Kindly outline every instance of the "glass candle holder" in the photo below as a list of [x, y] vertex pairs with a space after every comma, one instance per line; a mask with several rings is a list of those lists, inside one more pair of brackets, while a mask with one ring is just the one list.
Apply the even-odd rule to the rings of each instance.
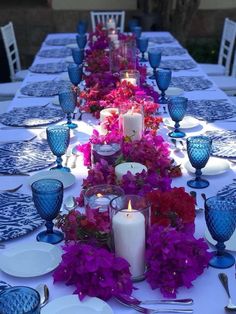
[[93, 165], [97, 162], [98, 162], [102, 159], [106, 160], [110, 166], [111, 165], [114, 166], [118, 157], [121, 155], [121, 145], [118, 143], [111, 143], [107, 144], [106, 143], [102, 144], [92, 144], [91, 158], [92, 165]]
[[119, 41], [118, 34], [119, 33], [115, 30], [110, 30], [108, 33], [108, 38], [109, 38], [111, 42], [115, 42], [115, 43]]
[[125, 81], [130, 83], [135, 86], [139, 86], [140, 84], [140, 74], [138, 70], [128, 69], [130, 70], [122, 70], [120, 73], [120, 80], [121, 82]]
[[144, 126], [144, 122], [143, 105], [134, 101], [130, 101], [122, 104], [119, 109], [120, 110], [119, 121], [119, 128], [124, 137], [129, 136], [132, 141], [136, 140], [140, 140], [142, 138]]
[[117, 108], [106, 108], [102, 110], [101, 109], [100, 116], [100, 134], [105, 135], [106, 135], [108, 131], [107, 130], [104, 125], [105, 122], [106, 124], [106, 119], [109, 117], [115, 116], [116, 114], [118, 119], [119, 111]]
[[112, 73], [116, 73], [126, 69], [136, 69], [136, 43], [134, 38], [130, 38], [129, 40], [121, 40], [111, 41], [110, 43], [109, 52], [110, 66], [110, 70]]
[[112, 234], [113, 246], [116, 256], [123, 257], [129, 262], [132, 279], [135, 281], [143, 280], [146, 267], [145, 262], [145, 253], [147, 232], [150, 225], [150, 204], [143, 197], [136, 195], [125, 195], [113, 199], [110, 204], [110, 213], [112, 225]]
[[125, 195], [123, 189], [118, 186], [112, 185], [104, 184], [102, 185], [97, 185], [93, 187], [88, 188], [85, 192], [84, 195], [85, 208], [86, 210], [91, 209], [97, 209], [100, 211], [98, 212], [103, 212], [108, 211], [111, 200], [119, 196]]
[[23, 286], [14, 286], [16, 287], [11, 287], [4, 290], [0, 293], [0, 313], [3, 314], [14, 314], [18, 313], [25, 314], [39, 314], [40, 312], [40, 296], [38, 292], [32, 288]]

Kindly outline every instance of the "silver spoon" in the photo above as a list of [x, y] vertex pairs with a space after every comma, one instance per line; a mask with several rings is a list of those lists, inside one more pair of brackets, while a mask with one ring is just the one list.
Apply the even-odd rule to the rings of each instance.
[[42, 284], [40, 284], [34, 289], [38, 292], [40, 296], [40, 308], [41, 308], [47, 304], [49, 299], [49, 290], [47, 286], [48, 285]]
[[227, 275], [224, 273], [219, 273], [218, 276], [227, 294], [229, 299], [228, 300], [228, 305], [225, 306], [225, 310], [228, 311], [233, 311], [231, 312], [235, 311], [236, 313], [236, 305], [233, 304], [231, 298], [230, 291], [229, 293], [228, 279]]
[[22, 183], [21, 185], [20, 185], [16, 187], [11, 189], [1, 190], [0, 189], [0, 193], [7, 192], [13, 193], [19, 190], [23, 185]]
[[191, 191], [189, 192], [192, 197], [194, 198], [195, 202], [195, 211], [200, 212], [198, 211], [203, 211], [204, 209], [199, 207], [197, 203], [197, 195], [196, 191]]
[[133, 296], [132, 296], [125, 294], [121, 294], [116, 298], [119, 300], [125, 303], [133, 305], [140, 305], [161, 304], [174, 304], [185, 305], [189, 305], [193, 304], [193, 299], [162, 299], [156, 300], [158, 299], [152, 300], [146, 300], [142, 301]]
[[69, 211], [74, 209], [78, 206], [76, 201], [75, 197], [71, 196], [69, 196], [65, 199], [64, 204], [65, 209]]

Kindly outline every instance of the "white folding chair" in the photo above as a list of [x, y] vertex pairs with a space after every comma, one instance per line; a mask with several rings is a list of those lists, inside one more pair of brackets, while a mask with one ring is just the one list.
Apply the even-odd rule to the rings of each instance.
[[116, 28], [121, 32], [124, 32], [125, 16], [125, 11], [106, 11], [102, 12], [96, 11], [90, 11], [91, 20], [92, 26], [92, 30], [95, 31], [96, 27], [96, 25], [101, 23], [105, 25], [109, 19], [113, 19], [114, 20], [116, 24]]
[[28, 73], [28, 70], [21, 70], [21, 66], [20, 61], [18, 49], [17, 45], [13, 26], [12, 22], [9, 22], [8, 24], [2, 27], [1, 26], [1, 31], [4, 45], [6, 52], [7, 57], [10, 71], [10, 76], [12, 81], [20, 81], [24, 80], [24, 79]]
[[205, 73], [211, 76], [220, 75], [229, 75], [230, 73], [230, 68], [232, 57], [235, 40], [236, 32], [236, 23], [230, 19], [226, 18], [224, 22], [223, 34], [222, 35], [220, 48], [218, 60], [218, 64], [200, 64]]

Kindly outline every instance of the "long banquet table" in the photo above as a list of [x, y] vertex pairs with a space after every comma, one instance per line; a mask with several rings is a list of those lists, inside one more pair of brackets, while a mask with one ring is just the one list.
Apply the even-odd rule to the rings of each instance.
[[[193, 282], [193, 286], [189, 289], [185, 288], [179, 288], [178, 298], [193, 298], [194, 302], [193, 309], [195, 314], [222, 314], [227, 301], [227, 297], [219, 281], [218, 274], [222, 270], [209, 267], [204, 273]], [[47, 284], [50, 291], [50, 300], [73, 293], [74, 287], [61, 284], [53, 284], [52, 273], [46, 275], [33, 278], [19, 278], [10, 276], [0, 271], [0, 279], [7, 282], [12, 285], [26, 285], [34, 287], [41, 283]], [[232, 183], [235, 176], [236, 164], [231, 163], [231, 169], [223, 174], [207, 177], [210, 183], [209, 187], [198, 192], [198, 203], [201, 208], [203, 205], [203, 201], [200, 196], [201, 191], [206, 193], [207, 197], [213, 196], [219, 190], [227, 184]], [[213, 84], [211, 88], [198, 91], [184, 92], [184, 96], [191, 100], [204, 99], [227, 99], [227, 96]], [[235, 130], [235, 122], [228, 122], [220, 121], [212, 123], [207, 123], [200, 120], [200, 126], [187, 132], [187, 136], [198, 135], [208, 130], [221, 129]], [[52, 97], [22, 97], [21, 92], [19, 90], [11, 104], [10, 109], [14, 107], [24, 107], [38, 105], [44, 105], [51, 101]], [[86, 176], [87, 170], [83, 165], [81, 158], [78, 158], [76, 169], [72, 169], [72, 173], [76, 176], [76, 183], [64, 192], [65, 198], [69, 195], [78, 196], [81, 188], [82, 179]], [[31, 194], [31, 190], [27, 176], [1, 176], [0, 190], [12, 187], [23, 182], [23, 186], [19, 192]], [[77, 121], [79, 126], [75, 138], [70, 142], [71, 147], [75, 146], [78, 141], [83, 141], [80, 132], [91, 134], [93, 127], [98, 123], [90, 114], [83, 114], [83, 121]], [[159, 290], [151, 290], [150, 286], [144, 281], [134, 285], [139, 289], [134, 290], [133, 294], [141, 299], [154, 299], [163, 298]], [[5, 242], [6, 249], [16, 246], [20, 243], [32, 242], [36, 240], [37, 233], [46, 227], [43, 226], [26, 236]], [[61, 74], [38, 74], [29, 72], [22, 86], [26, 85], [31, 82], [45, 80], [54, 80], [60, 77]], [[196, 214], [196, 237], [204, 237], [205, 227], [204, 213], [200, 212]], [[114, 300], [107, 301], [111, 306], [115, 314], [130, 314], [136, 312], [131, 308], [125, 307]], [[187, 191], [192, 190], [187, 186], [186, 181], [192, 176], [182, 167], [183, 176], [173, 179], [172, 186], [184, 186]], [[173, 72], [173, 76], [188, 76], [197, 75], [207, 77], [198, 65], [195, 69], [183, 70]], [[236, 301], [235, 267], [232, 267], [223, 271], [228, 274], [233, 298]], [[186, 160], [186, 153], [180, 152], [174, 152], [173, 144], [170, 143], [171, 153], [175, 159], [177, 164], [183, 164]], [[33, 64], [52, 62], [61, 60], [64, 58], [43, 58], [36, 55]], [[46, 39], [65, 37], [74, 37], [76, 34], [49, 34]], [[183, 56], [162, 57], [162, 60], [169, 59], [192, 59], [190, 55], [187, 53]], [[168, 142], [168, 129], [163, 125], [159, 131]], [[144, 33], [150, 37], [166, 36], [170, 33], [163, 32], [158, 33]], [[181, 47], [177, 40], [172, 43], [160, 45], [161, 46], [167, 46]], [[8, 137], [8, 130], [0, 130], [0, 137]], [[54, 48], [56, 47], [46, 45], [44, 41], [40, 50]], [[39, 134], [42, 130], [32, 129], [27, 130], [35, 134]], [[17, 132], [24, 132], [20, 128]], [[69, 163], [73, 161], [72, 156]]]

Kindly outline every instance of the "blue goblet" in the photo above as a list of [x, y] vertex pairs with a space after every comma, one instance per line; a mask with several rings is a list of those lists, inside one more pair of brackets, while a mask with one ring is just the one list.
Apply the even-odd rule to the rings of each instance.
[[202, 173], [201, 170], [206, 165], [211, 153], [212, 141], [209, 137], [205, 136], [195, 136], [193, 137], [187, 138], [187, 151], [189, 160], [191, 164], [196, 170], [195, 175], [196, 173], [196, 176], [194, 180], [188, 180], [187, 185], [193, 188], [199, 189], [208, 187], [210, 183], [206, 180], [201, 178]]
[[144, 56], [145, 53], [148, 47], [148, 43], [149, 39], [145, 37], [140, 37], [136, 39], [137, 43], [137, 46], [141, 53], [142, 53], [142, 58], [141, 56], [140, 62], [145, 62], [147, 61]]
[[139, 24], [139, 23], [137, 19], [132, 19], [128, 21], [128, 26], [131, 33], [133, 29], [133, 28], [140, 25]]
[[76, 39], [78, 46], [80, 49], [84, 49], [87, 43], [87, 38], [86, 34], [78, 34], [76, 37]]
[[69, 145], [70, 137], [70, 129], [66, 126], [61, 125], [59, 126], [53, 126], [47, 127], [46, 131], [47, 135], [47, 140], [50, 148], [53, 154], [57, 157], [56, 161], [57, 163], [56, 167], [51, 168], [50, 170], [60, 170], [70, 172], [70, 168], [62, 166], [62, 157], [65, 153]]
[[82, 66], [80, 66], [76, 64], [75, 64], [72, 63], [68, 65], [68, 74], [71, 82], [76, 88], [81, 81], [82, 79], [83, 70], [82, 72]]
[[152, 66], [153, 71], [153, 75], [150, 76], [149, 79], [155, 79], [155, 76], [156, 70], [159, 66], [161, 61], [161, 51], [155, 48], [152, 48], [148, 50], [148, 58], [151, 68]]
[[138, 26], [134, 26], [133, 28], [132, 26], [132, 31], [133, 35], [137, 38], [141, 37], [142, 29], [142, 27]]
[[54, 223], [52, 222], [54, 218], [56, 218], [59, 213], [62, 204], [63, 198], [63, 185], [61, 181], [54, 179], [43, 179], [35, 181], [31, 186], [34, 204], [39, 214], [42, 219], [46, 220], [46, 231], [40, 232], [37, 236], [37, 241], [47, 242], [48, 243], [55, 244], [61, 242], [64, 238], [63, 233], [57, 230], [53, 230]]
[[170, 69], [158, 69], [155, 73], [156, 82], [158, 87], [161, 92], [161, 94], [158, 100], [160, 104], [165, 104], [168, 102], [168, 98], [166, 97], [165, 92], [168, 88], [170, 84], [171, 80], [171, 74], [172, 74]]
[[76, 28], [79, 35], [80, 34], [85, 34], [87, 30], [88, 25], [87, 22], [83, 21], [79, 21]]
[[214, 197], [208, 198], [205, 202], [205, 217], [207, 226], [210, 233], [213, 239], [217, 242], [216, 247], [217, 251], [212, 258], [209, 263], [212, 267], [219, 268], [227, 268], [232, 266], [235, 262], [235, 258], [230, 254], [225, 251], [225, 247], [224, 242], [229, 240], [233, 233], [236, 227], [236, 202], [232, 199], [224, 199], [215, 195]]
[[84, 57], [84, 50], [79, 48], [72, 48], [72, 55], [73, 59], [76, 64], [81, 65], [83, 63]]
[[168, 110], [171, 118], [175, 123], [175, 127], [174, 131], [170, 132], [168, 135], [171, 137], [177, 138], [181, 138], [185, 136], [185, 133], [179, 130], [180, 125], [179, 122], [182, 121], [186, 112], [187, 107], [188, 99], [184, 97], [172, 97], [169, 102], [168, 105]]
[[72, 114], [74, 111], [77, 104], [77, 96], [76, 92], [69, 90], [71, 91], [64, 91], [58, 94], [59, 98], [59, 101], [62, 109], [67, 115], [67, 122], [66, 126], [67, 126], [71, 129], [77, 128], [78, 126], [77, 124], [72, 122]]

